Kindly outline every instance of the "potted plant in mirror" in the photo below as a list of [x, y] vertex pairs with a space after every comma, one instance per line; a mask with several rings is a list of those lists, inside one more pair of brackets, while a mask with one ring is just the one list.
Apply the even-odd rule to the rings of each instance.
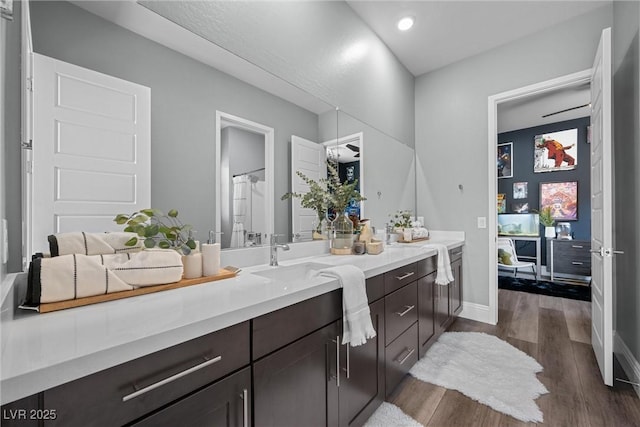
[[281, 201], [292, 198], [301, 198], [300, 203], [303, 208], [313, 209], [316, 213], [316, 219], [314, 222], [314, 229], [311, 236], [315, 240], [322, 240], [327, 239], [327, 229], [326, 218], [329, 202], [329, 193], [327, 189], [327, 179], [321, 179], [316, 181], [309, 178], [300, 171], [295, 172], [309, 187], [309, 191], [303, 194], [292, 192], [288, 192], [281, 197]]
[[550, 205], [542, 208], [539, 212], [539, 220], [542, 225], [545, 226], [545, 237], [551, 239], [556, 237], [554, 225], [555, 221], [552, 215]]
[[146, 248], [153, 248], [157, 246], [162, 249], [173, 249], [183, 254], [184, 278], [194, 278], [202, 276], [202, 267], [201, 254], [192, 252], [197, 246], [192, 236], [192, 226], [181, 222], [178, 218], [178, 210], [172, 209], [166, 214], [157, 209], [144, 209], [130, 214], [118, 214], [113, 220], [120, 225], [126, 225], [124, 232], [132, 232], [138, 234], [126, 242], [125, 246], [135, 246], [141, 238]]
[[[411, 241], [411, 231], [413, 227], [412, 215], [412, 211], [408, 210], [398, 210], [396, 213], [388, 215], [391, 217], [391, 224], [395, 233], [399, 235], [398, 239], [400, 240]], [[407, 231], [407, 235], [408, 239], [404, 236]]]

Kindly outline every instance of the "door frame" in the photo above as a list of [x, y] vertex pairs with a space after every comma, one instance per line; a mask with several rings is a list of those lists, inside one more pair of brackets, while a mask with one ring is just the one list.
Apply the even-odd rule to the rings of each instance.
[[[333, 146], [337, 146], [345, 144], [356, 141], [360, 148], [360, 170], [358, 178], [359, 188], [360, 186], [360, 192], [364, 194], [364, 166], [363, 168], [364, 150], [363, 144], [364, 138], [364, 132], [361, 131], [356, 133], [335, 139], [329, 140], [322, 143], [322, 145], [326, 147], [327, 150]], [[360, 217], [364, 219], [364, 204], [361, 200], [360, 205]]]
[[494, 207], [496, 202], [497, 192], [497, 182], [495, 170], [495, 165], [497, 153], [498, 134], [497, 117], [498, 119], [497, 108], [498, 104], [508, 101], [519, 99], [560, 89], [590, 82], [591, 74], [591, 68], [585, 70], [526, 86], [488, 96], [488, 143], [487, 148], [488, 174], [487, 178], [488, 190], [488, 217], [487, 221], [488, 227], [487, 241], [489, 250], [488, 264], [489, 304], [489, 314], [488, 323], [495, 325], [498, 321], [498, 288], [497, 277], [498, 273], [497, 262], [497, 211]]
[[221, 235], [218, 234], [221, 230], [222, 217], [221, 212], [222, 201], [221, 164], [221, 152], [222, 132], [223, 124], [231, 125], [260, 134], [264, 136], [265, 172], [266, 191], [265, 200], [265, 216], [266, 230], [263, 231], [268, 235], [273, 234], [275, 229], [275, 216], [274, 212], [275, 206], [274, 200], [275, 196], [274, 169], [274, 148], [275, 132], [274, 128], [234, 115], [217, 110], [215, 120], [215, 194], [216, 207], [215, 214], [215, 222], [216, 242], [221, 244]]

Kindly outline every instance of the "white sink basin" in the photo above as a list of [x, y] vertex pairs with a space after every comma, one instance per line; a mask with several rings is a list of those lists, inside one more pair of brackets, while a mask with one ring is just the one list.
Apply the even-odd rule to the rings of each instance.
[[316, 276], [317, 271], [329, 267], [332, 265], [314, 262], [307, 262], [288, 266], [269, 267], [263, 270], [251, 272], [253, 274], [258, 275], [275, 281], [291, 283], [294, 282], [307, 281]]

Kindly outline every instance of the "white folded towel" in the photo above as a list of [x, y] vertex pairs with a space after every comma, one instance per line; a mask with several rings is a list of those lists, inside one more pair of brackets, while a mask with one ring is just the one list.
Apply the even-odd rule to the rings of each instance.
[[135, 289], [137, 287], [157, 285], [176, 282], [181, 279], [183, 268], [180, 254], [173, 250], [156, 249], [129, 254], [109, 254], [90, 256], [79, 254], [64, 255], [48, 258], [34, 258], [29, 269], [27, 295], [25, 301], [26, 305], [35, 306], [40, 304], [74, 299]]
[[319, 270], [318, 274], [324, 276], [332, 277], [338, 279], [343, 289], [343, 335], [342, 344], [350, 343], [352, 347], [358, 346], [366, 343], [367, 339], [373, 338], [377, 335], [372, 323], [366, 292], [366, 285], [364, 273], [358, 268], [352, 265], [342, 265]]
[[131, 246], [125, 246], [125, 243], [133, 237], [137, 237], [137, 233], [123, 232], [101, 233], [71, 232], [66, 233], [60, 233], [48, 236], [50, 251], [52, 257], [71, 254], [93, 255], [121, 253], [138, 252], [144, 249], [143, 243], [144, 239], [138, 239], [137, 245]]
[[128, 284], [140, 287], [171, 283], [181, 280], [183, 272], [183, 267], [181, 254], [172, 249], [146, 249], [138, 253], [124, 254], [100, 255], [92, 257], [99, 260], [100, 263], [106, 267], [122, 280]]
[[438, 251], [437, 258], [437, 267], [436, 284], [441, 285], [446, 285], [454, 280], [450, 264], [450, 259], [448, 249], [444, 244], [431, 243], [423, 246], [423, 248], [434, 248]]

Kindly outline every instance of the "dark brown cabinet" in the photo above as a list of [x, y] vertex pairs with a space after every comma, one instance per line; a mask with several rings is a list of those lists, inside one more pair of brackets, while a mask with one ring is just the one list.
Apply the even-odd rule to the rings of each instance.
[[247, 427], [251, 425], [251, 371], [248, 367], [201, 390], [175, 403], [132, 425], [136, 427], [172, 427], [176, 426], [187, 427], [213, 426], [220, 427]]
[[550, 268], [551, 280], [555, 280], [557, 274], [566, 274], [578, 276], [591, 276], [591, 241], [572, 240], [550, 239]]
[[450, 284], [442, 285], [434, 284], [434, 296], [435, 312], [436, 334], [439, 335], [448, 327], [451, 319], [450, 309], [451, 305], [449, 300], [450, 298]]
[[450, 298], [451, 306], [449, 310], [452, 316], [458, 315], [462, 310], [462, 259], [457, 259], [451, 262], [451, 267], [454, 280], [449, 284], [450, 288]]
[[419, 329], [419, 348], [420, 358], [424, 355], [430, 346], [435, 341], [436, 335], [436, 327], [435, 304], [434, 292], [437, 292], [435, 281], [436, 271], [418, 279], [418, 293], [419, 321], [418, 325]]
[[342, 377], [339, 389], [339, 400], [340, 426], [361, 426], [372, 415], [384, 399], [385, 384], [384, 367], [385, 361], [384, 354], [385, 330], [384, 326], [385, 316], [383, 299], [370, 305], [371, 318], [374, 328], [377, 332], [377, 336], [361, 346], [352, 347], [348, 345], [343, 346], [341, 355], [342, 359], [341, 368]]
[[254, 425], [279, 427], [290, 426], [334, 426], [338, 424], [338, 387], [341, 376], [337, 374], [340, 359], [339, 350], [341, 346], [336, 342], [340, 335], [339, 322], [335, 322], [269, 355], [254, 363]]

